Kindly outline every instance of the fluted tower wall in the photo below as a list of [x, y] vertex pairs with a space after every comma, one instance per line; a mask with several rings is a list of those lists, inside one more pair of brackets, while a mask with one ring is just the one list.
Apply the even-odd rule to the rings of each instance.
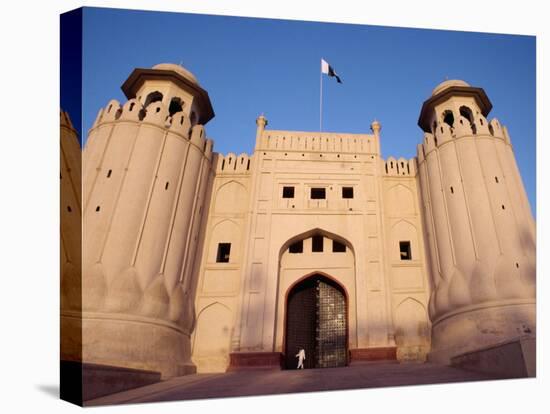
[[[190, 359], [190, 334], [194, 323], [192, 271], [203, 201], [208, 187], [208, 177], [212, 162], [212, 142], [207, 140], [198, 109], [198, 119], [192, 122], [189, 108], [200, 108], [177, 83], [168, 92], [174, 95], [155, 100], [135, 97], [151, 89], [158, 94], [150, 78], [145, 77], [144, 84], [135, 86], [137, 90], [124, 105], [112, 100], [99, 114], [89, 134], [84, 153], [84, 186], [85, 192], [83, 222], [83, 309], [82, 318], [84, 362], [160, 372], [165, 377], [187, 374], [196, 370]], [[182, 74], [165, 67], [156, 72], [181, 79]], [[175, 95], [180, 106], [174, 110], [172, 103]], [[145, 70], [149, 77], [155, 77], [156, 70]]]
[[71, 361], [80, 361], [82, 341], [81, 328], [79, 324], [66, 324], [64, 316], [68, 313], [81, 311], [82, 299], [81, 290], [82, 266], [81, 197], [81, 188], [82, 154], [78, 134], [71, 122], [68, 113], [61, 111], [60, 116], [60, 226], [61, 231], [60, 240], [60, 270], [61, 288], [60, 292], [61, 318], [61, 359]]
[[489, 345], [493, 345], [535, 331], [535, 265], [534, 223], [517, 168], [510, 142], [497, 119], [488, 122], [484, 115], [489, 111], [474, 98], [477, 92], [472, 88], [460, 86], [455, 92], [447, 90], [429, 99], [433, 102], [424, 113], [426, 117], [424, 142], [418, 146], [419, 179], [424, 207], [425, 230], [431, 249], [431, 271], [433, 286], [430, 301], [429, 312], [432, 323], [432, 360], [447, 363], [454, 356]]

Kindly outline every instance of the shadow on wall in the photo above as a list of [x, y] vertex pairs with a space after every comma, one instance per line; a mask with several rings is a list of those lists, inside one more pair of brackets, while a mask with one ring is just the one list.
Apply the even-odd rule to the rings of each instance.
[[82, 357], [82, 328], [81, 323], [82, 301], [82, 227], [81, 200], [82, 152], [77, 132], [71, 122], [68, 113], [61, 111], [60, 128], [60, 257], [60, 347], [61, 354], [60, 369], [60, 392], [61, 398], [79, 405], [82, 405], [82, 370], [73, 368], [75, 363], [81, 365]]

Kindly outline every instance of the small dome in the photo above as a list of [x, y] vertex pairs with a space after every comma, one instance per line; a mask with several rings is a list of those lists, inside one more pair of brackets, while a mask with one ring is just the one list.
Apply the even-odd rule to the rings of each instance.
[[432, 92], [432, 96], [436, 95], [444, 90], [455, 86], [470, 87], [470, 85], [464, 81], [462, 80], [446, 80], [435, 87]]
[[173, 71], [177, 73], [188, 80], [198, 85], [199, 83], [196, 77], [189, 71], [183, 67], [179, 65], [170, 63], [163, 63], [155, 65], [151, 69], [166, 70]]

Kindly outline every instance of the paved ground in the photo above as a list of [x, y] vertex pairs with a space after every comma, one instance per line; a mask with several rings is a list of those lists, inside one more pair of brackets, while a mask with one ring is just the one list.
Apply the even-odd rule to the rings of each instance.
[[304, 392], [411, 385], [488, 380], [497, 378], [486, 375], [429, 363], [419, 364], [379, 363], [357, 364], [342, 368], [313, 369], [296, 371], [274, 370], [253, 370], [214, 374], [198, 374], [175, 378], [155, 384], [103, 397], [85, 402], [86, 406], [167, 401], [212, 398]]

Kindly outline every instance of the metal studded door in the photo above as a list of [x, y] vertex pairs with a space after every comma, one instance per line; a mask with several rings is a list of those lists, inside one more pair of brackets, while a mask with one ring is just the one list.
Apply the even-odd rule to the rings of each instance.
[[290, 293], [288, 297], [286, 319], [287, 317], [285, 360], [285, 365], [287, 369], [296, 369], [298, 360], [296, 356], [301, 348], [305, 349], [306, 357], [304, 364], [305, 369], [315, 367], [315, 350], [316, 346], [315, 342], [317, 319], [316, 312], [317, 314], [316, 279], [307, 279], [294, 288]]
[[288, 297], [287, 302], [285, 350], [285, 365], [287, 369], [295, 369], [297, 365], [296, 355], [302, 347], [306, 353], [304, 368], [319, 368], [345, 366], [347, 362], [347, 317], [346, 298], [341, 288], [335, 283], [319, 274], [305, 280], [293, 288]]
[[316, 351], [317, 367], [323, 368], [345, 366], [347, 363], [347, 328], [345, 296], [338, 287], [334, 286], [321, 279], [317, 285], [318, 298], [317, 303], [317, 344]]

